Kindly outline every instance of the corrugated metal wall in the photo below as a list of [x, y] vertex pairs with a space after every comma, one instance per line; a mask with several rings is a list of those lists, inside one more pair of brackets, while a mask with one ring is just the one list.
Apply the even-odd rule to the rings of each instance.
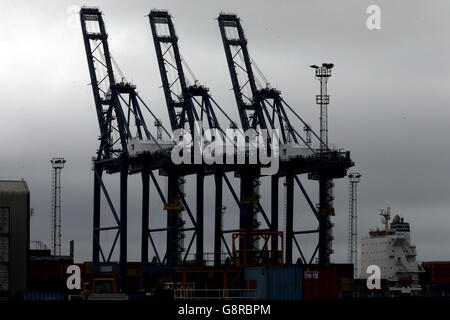
[[9, 260], [9, 208], [0, 208], [0, 292], [5, 291], [3, 292], [9, 291], [9, 270], [8, 266]]
[[[8, 224], [8, 241], [9, 253], [6, 253], [4, 248], [2, 251], [3, 258], [8, 257], [9, 286], [9, 296], [13, 298], [27, 290], [28, 255], [29, 243], [29, 232], [30, 196], [28, 187], [25, 181], [0, 181], [0, 208], [2, 208], [2, 215], [9, 215]], [[5, 231], [7, 227], [3, 227], [2, 230]]]
[[286, 266], [284, 267], [278, 266], [272, 267], [260, 267], [246, 268], [244, 275], [244, 278], [248, 289], [257, 289], [257, 299], [268, 300], [301, 300], [303, 288], [302, 287], [302, 269], [298, 266]]
[[309, 265], [304, 267], [304, 284], [303, 291], [305, 300], [337, 300], [339, 296], [338, 271], [337, 267], [333, 266], [325, 267], [321, 267], [317, 265]]

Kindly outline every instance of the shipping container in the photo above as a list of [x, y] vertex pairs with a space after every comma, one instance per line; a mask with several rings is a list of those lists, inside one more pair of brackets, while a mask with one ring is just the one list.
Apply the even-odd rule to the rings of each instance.
[[421, 276], [425, 283], [434, 284], [450, 284], [450, 261], [434, 261], [430, 262], [423, 262], [421, 265], [425, 271], [425, 275]]
[[263, 300], [302, 300], [302, 269], [297, 266], [274, 266], [272, 267], [258, 267], [246, 268], [244, 274], [245, 288], [247, 289], [256, 290], [256, 298]]
[[22, 300], [33, 300], [41, 301], [56, 300], [63, 300], [65, 299], [64, 295], [58, 292], [37, 291], [31, 291], [24, 293], [22, 296]]
[[309, 265], [307, 266], [303, 266], [303, 296], [304, 300], [337, 300], [339, 297], [338, 268], [332, 265], [328, 267], [323, 267], [316, 265]]
[[352, 278], [340, 278], [339, 281], [339, 291], [345, 293], [349, 292], [353, 292], [354, 288], [354, 279]]
[[73, 261], [65, 260], [29, 260], [29, 291], [44, 292], [52, 291], [63, 292], [68, 292], [67, 288], [66, 283], [68, 277], [67, 270], [68, 267], [73, 264]]
[[339, 296], [340, 298], [347, 297], [345, 298], [351, 297], [353, 296], [354, 290], [354, 277], [353, 279], [354, 271], [354, 265], [352, 264], [334, 264], [329, 267], [334, 267], [337, 269], [338, 275], [338, 280]]

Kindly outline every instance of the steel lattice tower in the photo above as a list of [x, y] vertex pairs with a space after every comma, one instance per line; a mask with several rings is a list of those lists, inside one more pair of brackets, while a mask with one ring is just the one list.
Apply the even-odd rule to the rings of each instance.
[[331, 70], [334, 66], [333, 64], [323, 63], [321, 67], [314, 65], [310, 67], [315, 68], [315, 74], [316, 78], [320, 83], [320, 95], [316, 95], [316, 102], [320, 107], [320, 130], [321, 150], [327, 149], [328, 143], [328, 126], [327, 109], [329, 102], [329, 96], [327, 93], [327, 83], [330, 76], [331, 78]]
[[348, 175], [349, 179], [349, 204], [348, 237], [348, 262], [354, 264], [354, 277], [357, 277], [358, 261], [358, 249], [357, 226], [357, 185], [360, 181], [361, 173], [351, 173]]
[[[332, 225], [330, 217], [334, 215], [333, 199], [334, 201], [333, 192], [334, 184], [332, 180], [332, 177], [327, 170], [323, 170], [318, 174], [317, 179], [319, 182], [319, 265], [328, 265], [330, 262], [330, 255], [333, 253], [332, 244], [333, 237], [332, 232]], [[328, 124], [327, 109], [329, 102], [329, 96], [327, 93], [327, 83], [330, 76], [331, 78], [331, 70], [334, 65], [330, 63], [323, 63], [321, 67], [314, 65], [310, 67], [315, 69], [315, 77], [320, 83], [320, 94], [316, 96], [316, 102], [320, 107], [320, 152], [323, 160], [325, 161], [328, 156], [329, 151], [328, 142]]]
[[52, 167], [52, 207], [51, 224], [52, 222], [51, 231], [51, 246], [52, 252], [54, 256], [61, 256], [61, 171], [64, 167], [65, 159], [59, 157], [55, 157], [51, 159]]

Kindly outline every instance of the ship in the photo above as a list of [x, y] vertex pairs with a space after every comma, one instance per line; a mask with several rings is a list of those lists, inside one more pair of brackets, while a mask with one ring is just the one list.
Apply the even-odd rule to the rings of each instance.
[[395, 215], [390, 224], [391, 210], [389, 206], [385, 209], [381, 210], [382, 221], [384, 228], [369, 231], [369, 236], [362, 239], [361, 244], [361, 279], [367, 279], [370, 275], [365, 272], [370, 265], [375, 265], [379, 266], [381, 273], [381, 280], [385, 285], [384, 289], [387, 295], [397, 296], [402, 295], [416, 295], [420, 294], [422, 290], [419, 284], [419, 275], [422, 271], [416, 260], [417, 253], [415, 245], [411, 243], [411, 235], [410, 224], [402, 217]]

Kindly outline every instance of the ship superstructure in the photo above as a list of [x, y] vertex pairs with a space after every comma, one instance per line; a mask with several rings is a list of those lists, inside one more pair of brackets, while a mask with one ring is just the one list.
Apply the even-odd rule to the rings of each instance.
[[381, 210], [382, 222], [385, 228], [381, 229], [371, 230], [368, 237], [363, 238], [361, 242], [361, 278], [366, 279], [369, 275], [365, 273], [368, 266], [373, 265], [379, 266], [381, 271], [381, 279], [386, 281], [386, 287], [391, 293], [398, 294], [408, 294], [415, 295], [421, 292], [421, 288], [419, 284], [418, 285], [420, 268], [416, 260], [416, 247], [410, 242], [410, 224], [401, 217], [396, 214], [389, 224], [391, 213], [389, 208]]

